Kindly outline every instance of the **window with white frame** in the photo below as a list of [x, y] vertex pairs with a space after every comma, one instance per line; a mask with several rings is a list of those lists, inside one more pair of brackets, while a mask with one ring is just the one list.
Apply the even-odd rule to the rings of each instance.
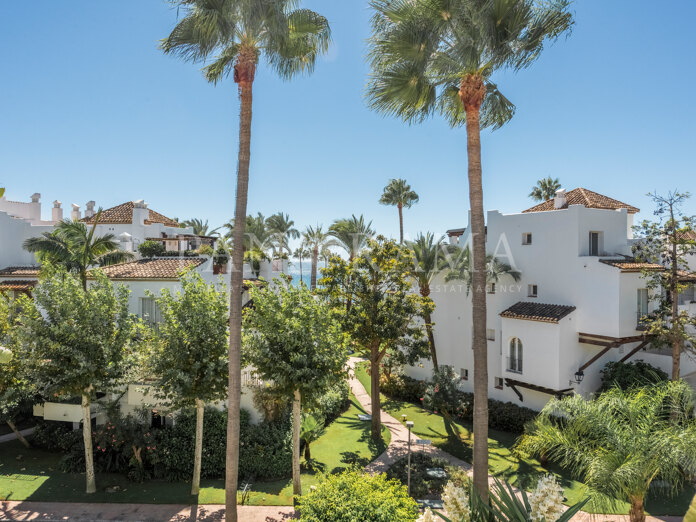
[[487, 340], [491, 341], [495, 341], [495, 329], [487, 329]]
[[490, 294], [495, 294], [496, 292], [496, 284], [492, 282], [487, 284], [487, 292]]
[[522, 343], [520, 339], [515, 337], [510, 340], [509, 347], [509, 351], [507, 363], [507, 370], [511, 372], [522, 373], [523, 365], [523, 347]]
[[496, 389], [503, 389], [503, 385], [504, 385], [502, 377], [495, 377], [494, 380], [494, 385]]
[[461, 368], [460, 371], [460, 379], [463, 380], [468, 380], [469, 374], [469, 373], [468, 369], [464, 368]]
[[603, 236], [602, 232], [595, 231], [591, 231], [589, 234], [589, 256], [600, 256], [603, 248]]
[[643, 288], [637, 290], [637, 326], [643, 326], [644, 320], [643, 318], [648, 314], [648, 289]]
[[141, 299], [141, 317], [143, 321], [151, 325], [160, 324], [162, 320], [161, 312], [155, 298], [147, 297]]
[[534, 284], [529, 284], [528, 287], [528, 297], [537, 297], [538, 293], [538, 285]]
[[526, 232], [522, 234], [522, 245], [531, 245], [532, 243], [532, 233], [530, 232]]

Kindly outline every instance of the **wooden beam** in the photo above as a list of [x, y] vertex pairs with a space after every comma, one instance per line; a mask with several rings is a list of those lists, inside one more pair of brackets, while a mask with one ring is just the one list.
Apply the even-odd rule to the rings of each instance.
[[583, 338], [581, 338], [583, 337], [579, 338], [579, 342], [585, 344], [590, 344], [605, 347], [611, 347], [616, 346], [614, 342], [599, 341], [599, 340]]
[[517, 388], [515, 384], [512, 384], [506, 380], [506, 382], [507, 386], [511, 388], [516, 394], [521, 402], [523, 402], [523, 396], [519, 390]]
[[620, 362], [624, 362], [634, 355], [636, 353], [642, 349], [649, 344], [650, 340], [645, 340], [633, 349], [621, 359], [620, 358]]
[[579, 332], [578, 335], [581, 337], [587, 337], [599, 339], [603, 339], [614, 342], [618, 339], [615, 337], [607, 336], [603, 335], [593, 334]]
[[583, 371], [593, 364], [595, 362], [610, 350], [613, 346], [614, 345], [610, 345], [608, 346], [607, 346], [602, 350], [598, 353], [586, 363], [579, 368], [579, 371]]

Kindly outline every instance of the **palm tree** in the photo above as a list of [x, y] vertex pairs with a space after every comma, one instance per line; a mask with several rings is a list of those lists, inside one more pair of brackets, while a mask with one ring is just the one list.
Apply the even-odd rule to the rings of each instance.
[[272, 242], [277, 255], [282, 256], [283, 252], [292, 253], [289, 244], [290, 239], [296, 239], [300, 237], [300, 232], [294, 227], [295, 223], [290, 219], [289, 215], [280, 212], [271, 216], [266, 219], [266, 227], [271, 237]]
[[300, 439], [304, 444], [304, 458], [308, 463], [311, 459], [311, 455], [310, 444], [318, 440], [325, 431], [325, 425], [323, 421], [311, 415], [308, 415], [303, 418], [301, 426]]
[[[244, 251], [255, 249], [261, 250], [265, 253], [274, 249], [273, 241], [273, 237], [266, 225], [267, 220], [260, 211], [256, 216], [248, 215], [245, 220], [243, 247]], [[225, 235], [225, 239], [230, 240], [234, 244], [233, 240], [235, 232], [235, 220], [231, 220], [222, 227], [228, 230]]]
[[552, 461], [576, 473], [600, 500], [619, 499], [630, 503], [630, 521], [635, 522], [645, 521], [644, 500], [653, 480], [658, 478], [661, 484], [674, 492], [685, 482], [685, 474], [696, 470], [696, 422], [693, 418], [694, 401], [693, 392], [686, 381], [665, 382], [629, 390], [614, 387], [591, 400], [587, 400], [578, 395], [550, 401], [535, 420], [531, 422], [518, 447], [523, 451], [535, 455], [545, 455]]
[[[471, 252], [468, 246], [462, 248], [454, 247], [450, 252], [455, 254], [451, 256], [452, 262], [445, 277], [445, 281], [459, 280], [465, 283], [467, 294], [471, 291], [472, 286], [474, 283], [473, 270], [473, 266], [471, 262]], [[515, 282], [519, 282], [521, 278], [521, 273], [513, 268], [508, 264], [502, 262], [492, 254], [486, 254], [485, 279], [486, 284], [497, 284], [503, 277], [508, 276], [512, 278]]]
[[228, 419], [226, 479], [226, 516], [229, 521], [236, 522], [237, 484], [238, 478], [241, 380], [240, 366], [243, 250], [240, 246], [244, 240], [250, 165], [253, 84], [259, 59], [263, 57], [270, 68], [283, 79], [289, 79], [300, 73], [313, 71], [317, 56], [328, 50], [331, 38], [329, 24], [324, 17], [308, 9], [295, 9], [298, 0], [173, 0], [177, 5], [184, 9], [185, 15], [161, 44], [164, 52], [176, 55], [187, 61], [208, 63], [203, 70], [207, 80], [216, 84], [232, 72], [234, 82], [238, 84], [240, 101], [239, 144], [235, 217], [235, 223], [230, 292], [230, 337]]
[[211, 236], [215, 235], [218, 231], [220, 227], [211, 230], [209, 227], [208, 220], [203, 221], [202, 219], [197, 218], [194, 218], [181, 222], [181, 226], [186, 227], [192, 227], [194, 235], [201, 236]]
[[[413, 264], [410, 275], [418, 285], [420, 293], [423, 297], [429, 297], [431, 290], [430, 285], [435, 276], [439, 274], [443, 268], [445, 260], [444, 253], [451, 248], [444, 241], [444, 236], [437, 240], [432, 233], [428, 232], [425, 237], [421, 232], [414, 241], [406, 243], [413, 257]], [[424, 319], [431, 352], [431, 357], [434, 371], [438, 372], [437, 354], [434, 337], [431, 313], [427, 311]]]
[[375, 232], [371, 227], [372, 221], [366, 223], [362, 215], [358, 218], [354, 215], [350, 218], [336, 220], [329, 228], [329, 234], [337, 240], [337, 245], [345, 249], [349, 256], [351, 262], [359, 252], [367, 246], [367, 241], [374, 236]]
[[293, 251], [293, 256], [299, 260], [300, 278], [300, 282], [303, 282], [303, 266], [302, 262], [304, 257], [311, 255], [310, 251], [306, 249], [304, 243]]
[[312, 261], [310, 285], [310, 288], [313, 292], [316, 288], [317, 283], [318, 261], [320, 253], [326, 248], [335, 244], [335, 242], [331, 239], [329, 233], [323, 231], [321, 225], [317, 225], [316, 227], [308, 226], [303, 234], [303, 244], [309, 248], [312, 254]]
[[380, 204], [397, 206], [399, 214], [400, 240], [400, 244], [403, 244], [404, 239], [403, 228], [403, 207], [409, 208], [415, 203], [419, 202], [419, 197], [417, 193], [413, 191], [405, 179], [391, 179], [387, 186], [385, 186], [383, 193], [379, 201]]
[[543, 178], [537, 181], [537, 183], [533, 188], [529, 196], [531, 198], [535, 201], [542, 202], [551, 199], [555, 194], [557, 190], [561, 188], [561, 184], [558, 178], [546, 177], [548, 178]]
[[485, 501], [488, 490], [488, 452], [487, 448], [488, 418], [488, 388], [485, 277], [485, 243], [480, 128], [499, 128], [513, 116], [514, 106], [490, 79], [493, 73], [500, 70], [519, 70], [530, 66], [540, 54], [546, 40], [557, 38], [571, 27], [573, 20], [568, 0], [549, 2], [538, 0], [424, 0], [410, 1], [370, 0], [374, 11], [370, 51], [372, 71], [367, 94], [371, 107], [381, 113], [394, 115], [410, 123], [419, 123], [437, 112], [446, 118], [452, 127], [466, 126], [467, 140], [469, 191], [474, 262], [473, 285], [476, 290], [473, 297], [474, 353], [474, 482]]
[[86, 292], [87, 286], [87, 274], [90, 267], [95, 266], [106, 266], [123, 262], [133, 259], [133, 254], [119, 249], [119, 245], [113, 234], [95, 237], [95, 232], [103, 210], [99, 209], [89, 230], [84, 222], [66, 220], [59, 222], [52, 232], [44, 232], [41, 236], [30, 238], [24, 241], [23, 248], [36, 254], [42, 262], [47, 262], [64, 266], [66, 270], [77, 274]]

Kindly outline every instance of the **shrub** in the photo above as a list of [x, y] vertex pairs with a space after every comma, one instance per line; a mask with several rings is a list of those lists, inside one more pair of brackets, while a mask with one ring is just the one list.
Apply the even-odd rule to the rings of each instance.
[[[444, 487], [448, 480], [451, 469], [446, 461], [432, 457], [423, 453], [418, 452], [411, 455], [411, 496], [418, 499], [431, 499], [440, 497]], [[403, 485], [407, 485], [408, 465], [408, 459], [405, 457], [398, 460], [387, 470], [386, 474], [389, 479], [394, 479], [400, 481]], [[446, 470], [448, 476], [444, 478], [439, 478], [429, 477], [426, 472], [426, 468], [442, 468]]]
[[663, 382], [668, 380], [668, 375], [664, 371], [641, 360], [626, 363], [616, 361], [607, 363], [600, 372], [602, 383], [600, 392], [606, 391], [611, 388], [616, 386], [624, 390], [628, 390], [632, 388]]
[[415, 521], [419, 512], [416, 502], [408, 496], [405, 486], [395, 480], [388, 479], [385, 474], [372, 476], [353, 470], [338, 474], [325, 476], [319, 484], [299, 499], [301, 514], [300, 520], [307, 522], [343, 522], [366, 521], [374, 522]]
[[40, 420], [37, 424], [34, 432], [32, 436], [32, 445], [49, 451], [57, 451], [66, 452], [76, 445], [81, 444], [82, 436], [82, 432], [78, 430], [73, 430], [69, 424], [61, 422], [47, 421]]
[[333, 421], [346, 411], [350, 403], [349, 393], [350, 389], [347, 381], [342, 380], [330, 389], [317, 401], [315, 412], [323, 418], [326, 425]]
[[459, 377], [450, 366], [443, 365], [438, 372], [433, 372], [433, 379], [427, 386], [422, 400], [424, 408], [436, 413], [443, 412], [453, 414], [457, 407], [461, 393], [458, 388], [460, 381]]
[[145, 258], [150, 258], [160, 256], [164, 254], [166, 250], [164, 243], [157, 241], [147, 240], [138, 246], [138, 250], [141, 255]]
[[381, 382], [381, 392], [393, 399], [403, 401], [415, 403], [420, 403], [420, 398], [424, 397], [427, 383], [410, 377], [405, 375], [400, 375], [396, 374], [389, 378], [384, 378]]
[[212, 257], [214, 253], [214, 251], [213, 247], [207, 244], [203, 244], [198, 248], [197, 253], [202, 256], [205, 256]]

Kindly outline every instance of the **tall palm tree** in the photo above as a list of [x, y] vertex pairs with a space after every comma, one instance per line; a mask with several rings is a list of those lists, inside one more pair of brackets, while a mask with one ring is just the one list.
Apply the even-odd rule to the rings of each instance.
[[674, 492], [685, 482], [686, 476], [696, 468], [696, 423], [692, 414], [694, 407], [693, 391], [684, 380], [667, 382], [626, 390], [614, 387], [594, 398], [587, 400], [578, 395], [561, 399], [552, 399], [530, 424], [519, 444], [521, 450], [539, 456], [543, 455], [580, 476], [598, 500], [610, 502], [615, 499], [631, 503], [629, 514], [631, 522], [645, 522], [644, 501], [653, 480], [659, 480], [663, 487]]
[[[424, 297], [429, 297], [431, 292], [430, 283], [441, 271], [444, 267], [445, 258], [444, 253], [451, 248], [444, 242], [444, 236], [436, 240], [434, 235], [429, 232], [425, 235], [419, 234], [414, 241], [406, 243], [413, 257], [413, 263], [410, 275], [418, 285], [420, 294]], [[431, 314], [427, 312], [424, 318], [431, 354], [434, 371], [438, 373], [437, 355], [433, 331], [433, 327]]]
[[385, 186], [383, 193], [379, 201], [380, 204], [397, 206], [399, 215], [400, 239], [400, 244], [403, 244], [404, 239], [403, 228], [403, 207], [409, 208], [415, 203], [419, 202], [419, 197], [417, 193], [413, 191], [405, 179], [391, 179], [387, 186]]
[[550, 177], [539, 179], [529, 195], [534, 201], [542, 202], [551, 199], [555, 194], [557, 190], [561, 188], [561, 184], [558, 178], [552, 178]]
[[[244, 251], [255, 249], [262, 250], [265, 254], [274, 249], [273, 241], [273, 237], [266, 225], [267, 220], [260, 211], [256, 216], [248, 215], [245, 220], [243, 247]], [[232, 246], [234, 243], [234, 237], [236, 228], [234, 224], [236, 220], [231, 220], [222, 227], [228, 230], [224, 237], [228, 240], [231, 240]]]
[[300, 282], [303, 282], [303, 259], [309, 255], [311, 255], [311, 251], [305, 248], [304, 242], [299, 247], [294, 250], [293, 255], [295, 258], [299, 259]]
[[162, 41], [161, 47], [165, 53], [173, 54], [187, 61], [208, 63], [203, 69], [207, 80], [216, 84], [232, 72], [240, 99], [239, 144], [235, 217], [230, 293], [230, 340], [228, 418], [226, 481], [226, 516], [228, 521], [236, 522], [239, 446], [241, 378], [240, 356], [241, 348], [241, 329], [243, 245], [245, 230], [251, 149], [252, 99], [255, 74], [260, 58], [264, 58], [269, 68], [284, 79], [289, 79], [300, 73], [313, 71], [318, 56], [328, 50], [331, 39], [329, 24], [326, 18], [308, 9], [296, 9], [297, 0], [174, 0], [175, 4], [184, 9], [185, 17], [181, 19], [167, 38]]
[[194, 218], [181, 222], [181, 226], [186, 227], [192, 227], [194, 235], [203, 236], [213, 236], [218, 232], [220, 227], [211, 230], [208, 223], [208, 220], [203, 221], [202, 219], [198, 218]]
[[272, 242], [277, 255], [281, 256], [285, 250], [288, 255], [292, 253], [289, 244], [289, 240], [300, 238], [300, 232], [294, 227], [295, 223], [289, 216], [290, 215], [279, 212], [266, 219], [266, 227], [271, 237]]
[[103, 210], [99, 209], [89, 230], [84, 222], [66, 220], [59, 222], [52, 232], [45, 232], [40, 236], [26, 239], [23, 245], [24, 249], [37, 254], [40, 260], [64, 266], [67, 271], [77, 274], [86, 292], [87, 286], [87, 274], [90, 267], [95, 266], [106, 266], [123, 262], [133, 259], [133, 254], [119, 249], [119, 245], [113, 234], [95, 237], [95, 232]]
[[[474, 268], [470, 249], [468, 245], [463, 248], [455, 247], [449, 252], [455, 254], [450, 256], [452, 262], [448, 266], [448, 270], [445, 276], [445, 281], [459, 280], [465, 283], [467, 294], [471, 291], [474, 283], [474, 276], [473, 272]], [[521, 278], [521, 273], [506, 263], [502, 262], [492, 254], [486, 254], [485, 279], [486, 284], [496, 284], [505, 276], [512, 278], [515, 282], [519, 282]]]
[[372, 68], [367, 95], [372, 108], [379, 112], [394, 115], [410, 123], [418, 123], [438, 112], [454, 127], [466, 126], [467, 142], [469, 193], [474, 262], [473, 282], [474, 368], [474, 484], [485, 500], [488, 492], [488, 452], [487, 448], [488, 418], [488, 388], [485, 279], [485, 243], [480, 128], [499, 128], [512, 118], [514, 105], [503, 96], [491, 79], [493, 73], [500, 70], [519, 70], [530, 66], [540, 55], [546, 40], [556, 38], [569, 29], [573, 22], [568, 0], [549, 2], [538, 0], [419, 0], [410, 1], [370, 0], [375, 13], [369, 54]]
[[310, 288], [313, 292], [316, 288], [317, 283], [318, 261], [320, 253], [326, 248], [335, 244], [330, 235], [322, 229], [322, 225], [317, 225], [316, 227], [308, 226], [303, 234], [303, 244], [310, 249], [312, 257]]
[[329, 228], [329, 234], [334, 237], [337, 241], [338, 246], [342, 247], [349, 255], [349, 260], [352, 261], [359, 252], [367, 246], [367, 241], [373, 237], [375, 232], [371, 227], [372, 221], [366, 223], [362, 215], [358, 218], [354, 215], [350, 218], [340, 219], [335, 221]]

